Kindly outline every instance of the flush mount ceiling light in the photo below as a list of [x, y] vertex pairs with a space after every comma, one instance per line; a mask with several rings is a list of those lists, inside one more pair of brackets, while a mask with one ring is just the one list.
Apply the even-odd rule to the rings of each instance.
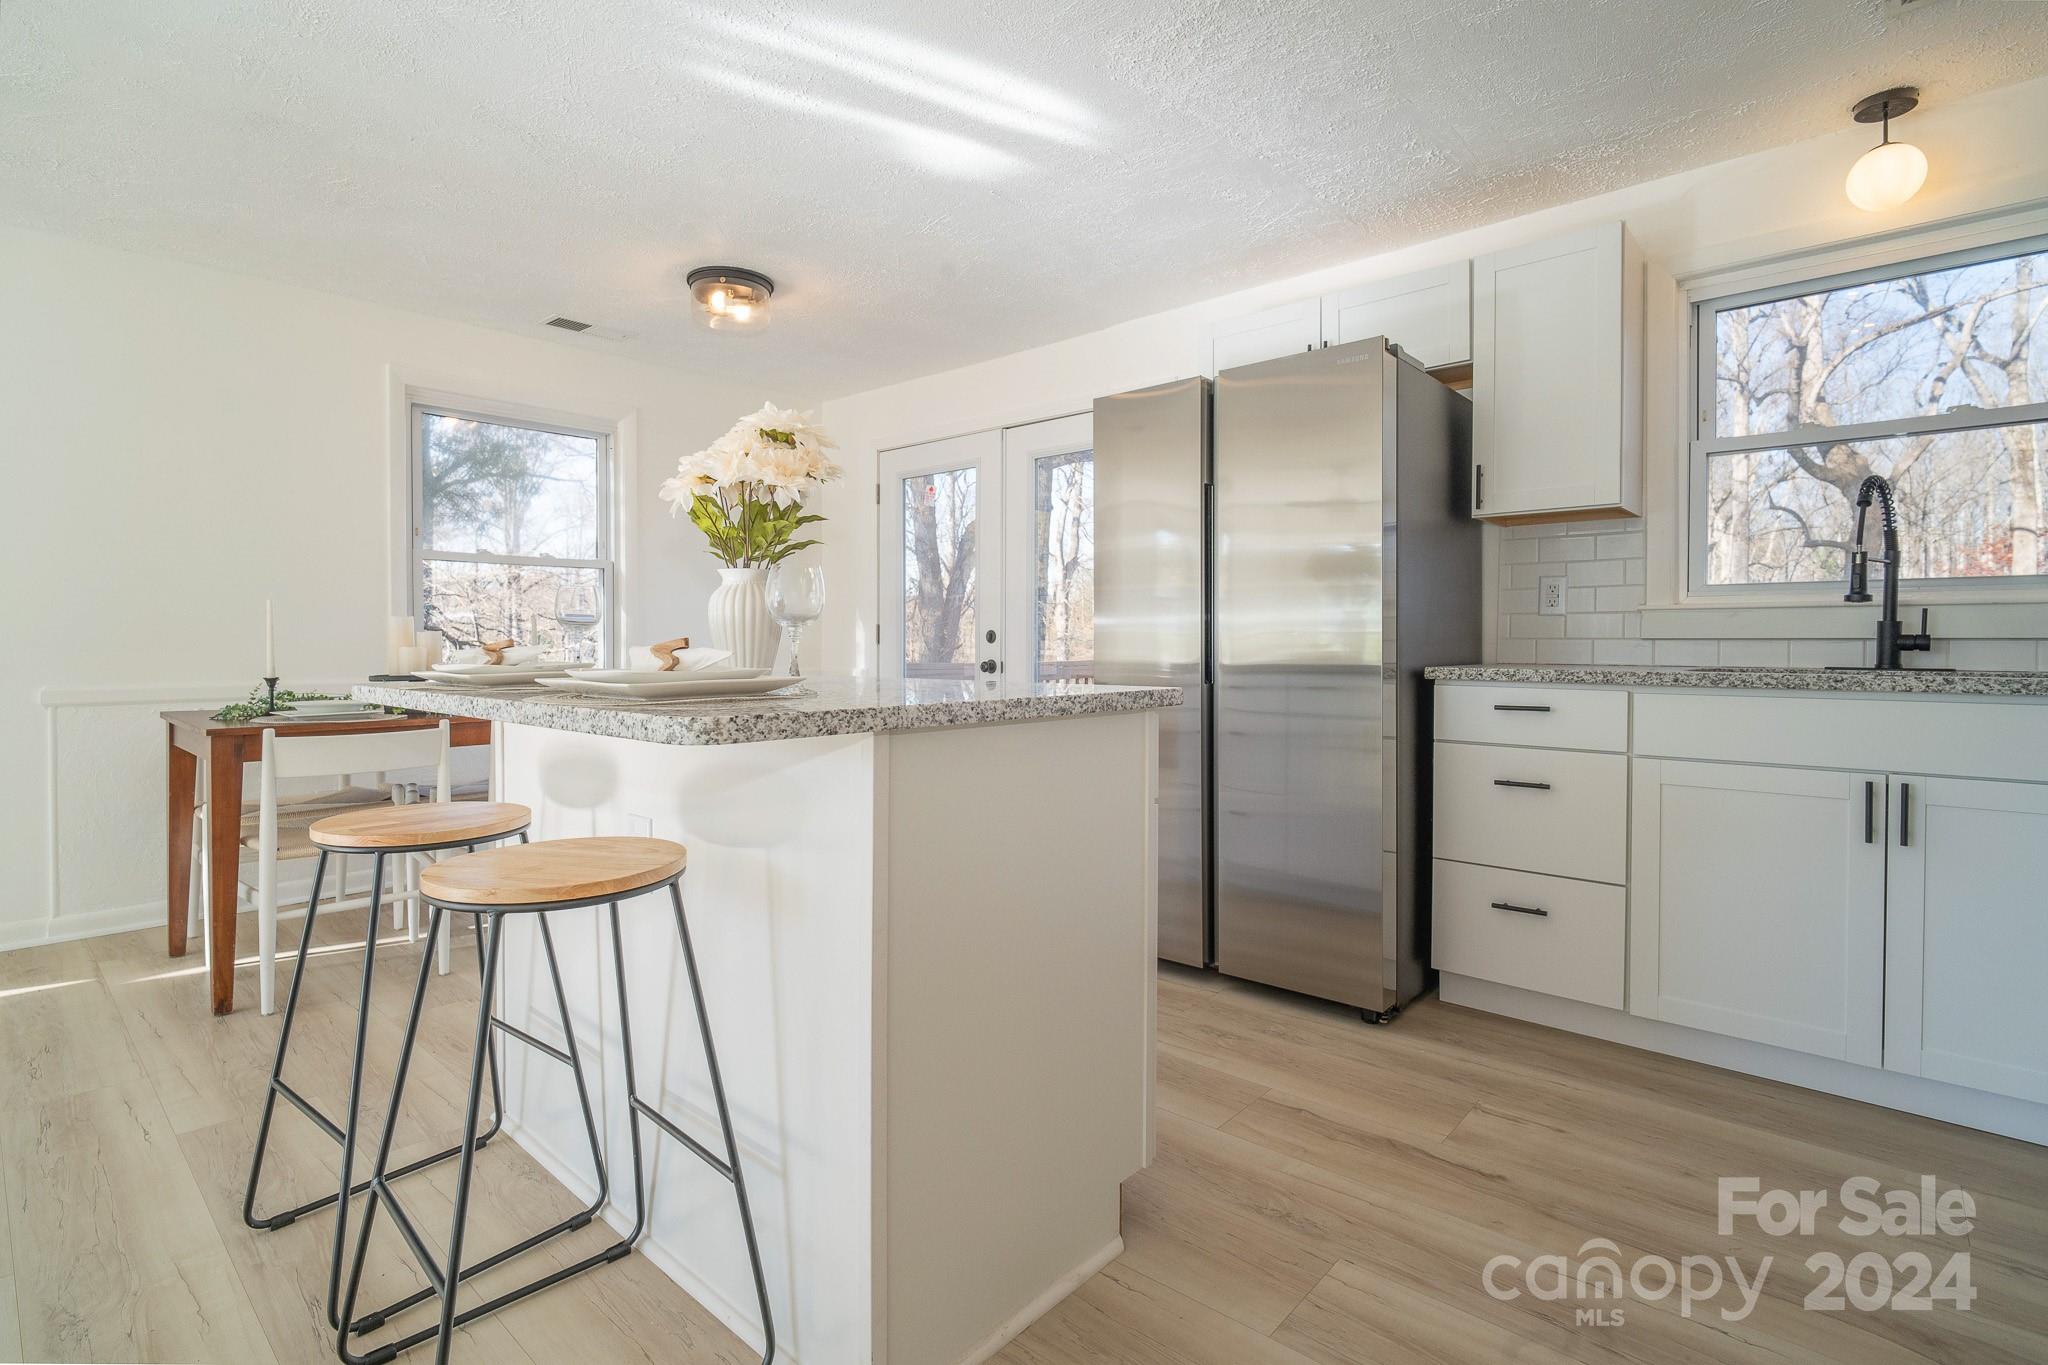
[[1889, 140], [1889, 118], [1911, 112], [1920, 101], [1917, 88], [1899, 87], [1868, 96], [1854, 105], [1853, 116], [1858, 123], [1882, 123], [1883, 132], [1880, 144], [1864, 153], [1850, 169], [1844, 186], [1848, 199], [1860, 209], [1881, 213], [1902, 206], [1918, 192], [1927, 177], [1928, 163], [1923, 151], [1911, 144]]
[[727, 266], [707, 266], [690, 270], [687, 282], [704, 324], [712, 328], [759, 328], [767, 323], [775, 283], [765, 275], [749, 269]]

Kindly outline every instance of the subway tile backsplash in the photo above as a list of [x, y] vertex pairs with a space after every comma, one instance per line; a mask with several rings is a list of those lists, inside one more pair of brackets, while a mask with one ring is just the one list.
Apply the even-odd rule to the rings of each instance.
[[[1496, 662], [1507, 663], [1771, 666], [1815, 667], [1868, 665], [1873, 651], [1871, 642], [1851, 640], [1689, 639], [1642, 639], [1640, 611], [1645, 601], [1646, 563], [1645, 533], [1640, 520], [1610, 520], [1500, 528]], [[1976, 669], [2048, 669], [2048, 640], [1937, 639], [1934, 651], [1909, 657], [1908, 666], [1942, 666]], [[1564, 578], [1564, 615], [1543, 617], [1538, 610], [1538, 580], [1555, 576]]]

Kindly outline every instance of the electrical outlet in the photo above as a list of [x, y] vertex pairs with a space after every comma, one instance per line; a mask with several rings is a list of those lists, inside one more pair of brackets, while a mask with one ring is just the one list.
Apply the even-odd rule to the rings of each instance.
[[624, 817], [625, 834], [630, 837], [652, 837], [652, 819], [644, 815], [629, 814]]
[[1551, 616], [1561, 616], [1565, 614], [1565, 576], [1559, 575], [1538, 578], [1538, 610], [1540, 615]]

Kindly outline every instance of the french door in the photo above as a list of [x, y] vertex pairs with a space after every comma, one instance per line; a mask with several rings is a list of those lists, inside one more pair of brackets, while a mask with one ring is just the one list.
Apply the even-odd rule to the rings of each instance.
[[1092, 415], [1086, 413], [884, 451], [880, 456], [880, 659], [882, 676], [893, 678], [1005, 678], [1032, 681], [1092, 680], [1094, 583]]

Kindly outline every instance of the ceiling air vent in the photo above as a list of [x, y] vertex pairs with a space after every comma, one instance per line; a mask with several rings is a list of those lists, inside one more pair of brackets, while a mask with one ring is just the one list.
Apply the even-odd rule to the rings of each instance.
[[561, 316], [557, 316], [547, 320], [544, 325], [571, 332], [579, 333], [589, 330], [592, 324]]

